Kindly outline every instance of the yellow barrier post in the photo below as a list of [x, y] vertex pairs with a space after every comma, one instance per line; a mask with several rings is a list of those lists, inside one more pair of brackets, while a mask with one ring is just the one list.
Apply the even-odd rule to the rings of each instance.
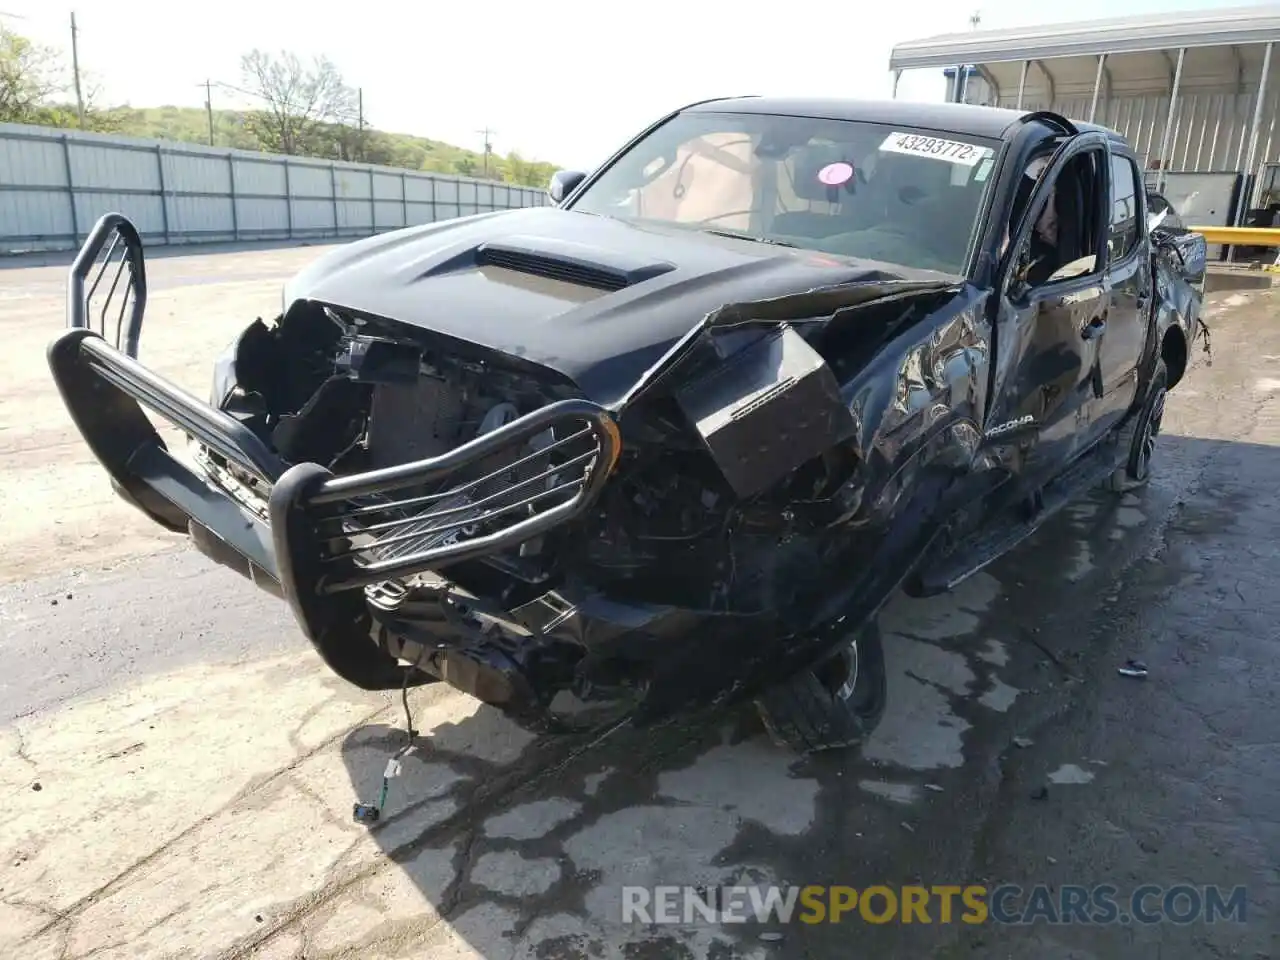
[[1222, 244], [1269, 247], [1280, 247], [1280, 228], [1205, 226], [1188, 226], [1189, 230], [1202, 234], [1208, 244]]

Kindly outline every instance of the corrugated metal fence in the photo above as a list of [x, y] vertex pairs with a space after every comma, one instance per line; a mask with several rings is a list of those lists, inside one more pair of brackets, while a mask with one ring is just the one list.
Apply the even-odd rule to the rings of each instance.
[[359, 237], [402, 227], [495, 210], [550, 204], [544, 189], [378, 166], [214, 148], [182, 143], [116, 137], [0, 123], [0, 253], [75, 249], [100, 215], [113, 210], [130, 216], [148, 244]]

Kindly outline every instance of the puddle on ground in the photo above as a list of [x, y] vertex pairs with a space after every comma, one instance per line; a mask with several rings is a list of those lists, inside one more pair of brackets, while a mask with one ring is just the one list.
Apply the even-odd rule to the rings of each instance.
[[1094, 773], [1086, 770], [1074, 764], [1065, 764], [1049, 774], [1047, 778], [1050, 783], [1063, 785], [1086, 784], [1094, 780]]

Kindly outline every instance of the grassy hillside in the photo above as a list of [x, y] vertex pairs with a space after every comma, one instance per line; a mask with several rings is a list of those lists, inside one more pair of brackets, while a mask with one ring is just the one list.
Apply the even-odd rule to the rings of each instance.
[[[481, 177], [485, 168], [481, 153], [442, 142], [414, 136], [367, 129], [361, 155], [369, 162], [410, 169]], [[138, 109], [123, 107], [105, 111], [98, 128], [123, 135], [205, 144], [209, 142], [207, 113], [201, 108], [162, 106]], [[503, 156], [495, 154], [489, 157], [489, 176], [493, 179], [533, 186], [545, 186], [556, 167], [552, 163], [529, 161], [513, 153]], [[249, 150], [261, 149], [256, 139], [245, 127], [243, 114], [237, 111], [214, 110], [214, 145]], [[353, 141], [356, 135], [351, 131], [346, 140]], [[359, 158], [337, 156], [333, 159]]]

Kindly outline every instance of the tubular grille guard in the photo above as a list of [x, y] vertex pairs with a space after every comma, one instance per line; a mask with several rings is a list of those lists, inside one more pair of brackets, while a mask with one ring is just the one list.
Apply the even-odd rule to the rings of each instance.
[[[391, 689], [403, 685], [403, 672], [388, 654], [353, 648], [352, 638], [367, 639], [363, 599], [347, 590], [514, 549], [587, 511], [594, 502], [622, 452], [617, 424], [607, 409], [585, 400], [566, 400], [539, 409], [443, 455], [398, 466], [340, 477], [315, 463], [286, 464], [246, 426], [137, 362], [136, 353], [146, 295], [140, 236], [125, 217], [111, 213], [98, 222], [72, 266], [67, 303], [68, 327], [48, 345], [47, 360], [61, 397], [84, 440], [110, 476], [116, 492], [159, 525], [188, 534], [201, 551], [287, 601], [310, 643], [339, 675], [364, 689]], [[194, 469], [170, 453], [144, 409], [177, 426], [231, 466], [250, 473], [267, 495], [266, 522], [205, 470]], [[108, 270], [100, 266], [94, 284], [87, 283], [103, 249], [117, 273], [107, 290], [107, 307], [127, 275], [114, 346], [105, 337], [108, 309], [102, 308], [102, 332], [91, 327], [90, 303]]]
[[[107, 213], [97, 221], [69, 269], [68, 327], [90, 329], [131, 358], [137, 358], [141, 326], [146, 304], [147, 292], [142, 242], [134, 225], [120, 213]], [[114, 320], [114, 339], [108, 337], [108, 325]], [[100, 309], [94, 301], [102, 293]]]
[[[465, 560], [518, 547], [589, 509], [620, 454], [620, 436], [614, 420], [604, 409], [588, 401], [568, 400], [548, 405], [438, 457], [345, 477], [328, 476], [296, 496], [307, 522], [292, 525], [289, 538], [310, 537], [313, 544], [290, 543], [290, 554], [317, 557], [313, 588], [320, 593], [333, 593], [415, 574]], [[291, 496], [285, 489], [272, 495], [274, 516], [284, 515], [279, 496]]]

